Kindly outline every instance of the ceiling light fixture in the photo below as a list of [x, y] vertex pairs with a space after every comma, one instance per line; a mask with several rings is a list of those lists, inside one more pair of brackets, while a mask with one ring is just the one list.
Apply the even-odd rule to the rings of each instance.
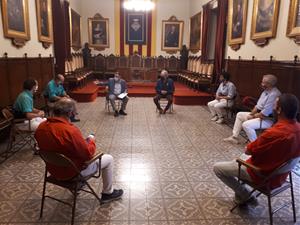
[[154, 9], [155, 5], [153, 1], [149, 0], [126, 0], [123, 5], [126, 10], [141, 11], [149, 11]]

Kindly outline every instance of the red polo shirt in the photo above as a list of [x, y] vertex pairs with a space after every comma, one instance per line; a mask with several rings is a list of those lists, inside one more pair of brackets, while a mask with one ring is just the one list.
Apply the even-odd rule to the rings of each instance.
[[[72, 160], [79, 169], [81, 169], [84, 162], [92, 158], [95, 152], [96, 148], [95, 144], [92, 140], [88, 142], [84, 139], [79, 129], [65, 119], [60, 117], [54, 117], [52, 118], [48, 118], [46, 122], [41, 123], [35, 133], [35, 137], [42, 152], [43, 151], [51, 151], [60, 153], [66, 156]], [[60, 179], [69, 179], [75, 176], [77, 174], [72, 169], [64, 168], [51, 165], [47, 165], [48, 170], [55, 178]]]
[[[290, 159], [300, 156], [300, 125], [298, 122], [290, 120], [279, 120], [274, 126], [270, 128], [265, 131], [253, 142], [247, 145], [247, 149], [251, 154], [251, 158], [248, 159], [247, 162], [262, 169], [263, 173], [266, 175], [270, 174], [274, 169]], [[286, 179], [288, 174], [284, 174], [274, 178], [271, 182], [271, 188], [279, 187]], [[248, 172], [255, 183], [261, 182], [261, 178], [256, 175], [252, 170], [248, 168]]]

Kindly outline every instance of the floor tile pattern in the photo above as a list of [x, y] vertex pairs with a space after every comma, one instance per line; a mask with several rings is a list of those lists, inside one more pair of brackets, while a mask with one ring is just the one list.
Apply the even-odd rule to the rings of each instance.
[[[260, 196], [259, 205], [255, 208], [238, 209], [231, 214], [229, 210], [232, 206], [233, 191], [227, 188], [217, 179], [212, 170], [214, 163], [220, 161], [233, 159], [243, 153], [244, 145], [233, 145], [225, 143], [221, 140], [231, 134], [231, 127], [224, 125], [220, 125], [210, 121], [210, 116], [206, 107], [200, 106], [174, 106], [174, 112], [161, 115], [157, 114], [152, 98], [131, 98], [126, 111], [129, 115], [116, 118], [105, 110], [105, 103], [104, 98], [99, 98], [93, 103], [78, 103], [81, 122], [76, 124], [85, 136], [91, 133], [95, 134], [98, 149], [114, 156], [114, 185], [118, 188], [123, 188], [125, 192], [122, 200], [107, 204], [101, 205], [90, 195], [83, 193], [79, 195], [76, 212], [76, 224], [85, 225], [192, 225], [239, 225], [243, 224], [260, 225], [269, 224], [266, 198]], [[70, 208], [47, 198], [43, 218], [39, 220], [39, 214], [44, 172], [43, 162], [28, 149], [22, 149], [0, 165], [0, 225], [25, 225], [30, 224], [57, 225], [70, 224]], [[275, 225], [293, 224], [291, 208], [287, 208], [275, 214]], [[49, 185], [47, 190], [50, 194], [65, 200], [72, 201], [70, 193], [62, 189]], [[299, 189], [300, 179], [295, 179], [295, 191], [297, 202], [297, 214], [300, 221], [300, 193]], [[286, 193], [274, 200], [272, 204], [276, 205], [289, 200]], [[100, 194], [102, 185], [99, 180], [93, 180], [92, 185]]]

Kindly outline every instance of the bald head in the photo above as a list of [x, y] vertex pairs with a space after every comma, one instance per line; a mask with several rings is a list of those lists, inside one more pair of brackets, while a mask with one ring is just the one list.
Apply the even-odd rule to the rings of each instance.
[[55, 116], [61, 117], [65, 117], [69, 118], [71, 113], [73, 113], [75, 108], [75, 101], [69, 98], [62, 98], [56, 102], [55, 103], [53, 108], [53, 112]]
[[60, 84], [64, 83], [64, 79], [65, 79], [63, 75], [61, 74], [57, 74], [55, 77], [55, 82]]
[[166, 79], [168, 76], [168, 71], [166, 70], [162, 70], [160, 75], [161, 77]]
[[277, 82], [277, 77], [271, 74], [267, 74], [263, 76], [262, 84], [263, 83], [265, 84], [269, 87], [275, 87]]

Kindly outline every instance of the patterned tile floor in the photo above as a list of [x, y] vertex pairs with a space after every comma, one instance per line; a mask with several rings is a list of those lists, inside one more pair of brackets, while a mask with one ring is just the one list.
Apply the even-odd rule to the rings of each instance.
[[[98, 148], [113, 155], [115, 161], [114, 182], [116, 187], [123, 188], [125, 192], [123, 199], [112, 203], [100, 206], [92, 196], [85, 194], [81, 194], [78, 201], [76, 215], [76, 224], [87, 225], [105, 224], [159, 225], [198, 225], [239, 224], [260, 225], [269, 223], [266, 198], [260, 197], [258, 206], [254, 208], [239, 209], [230, 214], [233, 194], [231, 190], [225, 187], [215, 176], [212, 170], [213, 163], [222, 160], [230, 160], [240, 155], [243, 150], [244, 145], [232, 145], [222, 142], [222, 138], [229, 136], [232, 130], [227, 126], [215, 124], [209, 120], [210, 116], [206, 107], [194, 106], [175, 106], [172, 114], [160, 115], [156, 112], [151, 98], [130, 98], [127, 110], [128, 116], [115, 118], [104, 109], [104, 98], [99, 98], [93, 103], [78, 103], [81, 122], [77, 124], [85, 135], [92, 133], [96, 134]], [[31, 151], [24, 149], [16, 154], [0, 165], [0, 225], [33, 224], [70, 224], [70, 209], [47, 198], [43, 218], [39, 221], [39, 216], [44, 166], [38, 156], [33, 156]], [[275, 216], [275, 224], [293, 224], [292, 219], [291, 208], [280, 210]], [[49, 186], [50, 193], [63, 199], [70, 199], [70, 194], [64, 190]], [[300, 221], [300, 205], [299, 179], [295, 179], [296, 183], [297, 213]], [[289, 199], [284, 197], [286, 193], [273, 201], [274, 206]], [[100, 194], [101, 186], [99, 180], [91, 182]]]

